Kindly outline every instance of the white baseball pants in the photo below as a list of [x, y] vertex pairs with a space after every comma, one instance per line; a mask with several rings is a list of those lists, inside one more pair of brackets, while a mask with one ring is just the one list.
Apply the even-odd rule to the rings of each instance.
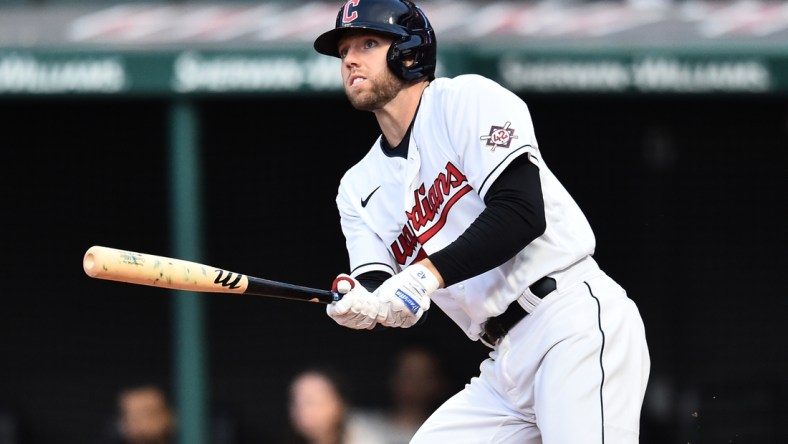
[[[640, 414], [650, 369], [650, 360], [642, 319], [637, 308], [618, 284], [599, 269], [595, 261], [590, 257], [555, 275], [557, 289], [538, 302], [538, 306], [499, 341], [496, 347], [480, 365], [480, 375], [473, 378], [465, 388], [442, 405], [425, 423], [411, 440], [411, 444], [483, 444], [633, 444], [639, 441]], [[527, 290], [520, 300], [533, 300], [534, 296]]]

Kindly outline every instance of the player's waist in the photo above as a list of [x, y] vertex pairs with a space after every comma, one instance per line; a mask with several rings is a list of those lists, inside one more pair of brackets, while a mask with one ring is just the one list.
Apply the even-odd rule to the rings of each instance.
[[577, 283], [585, 276], [600, 269], [591, 256], [587, 256], [566, 269], [551, 273], [537, 280], [514, 301], [510, 304], [504, 312], [497, 316], [489, 318], [482, 326], [481, 339], [487, 345], [492, 347], [518, 323], [526, 316], [534, 311], [541, 304], [543, 299], [555, 291]]

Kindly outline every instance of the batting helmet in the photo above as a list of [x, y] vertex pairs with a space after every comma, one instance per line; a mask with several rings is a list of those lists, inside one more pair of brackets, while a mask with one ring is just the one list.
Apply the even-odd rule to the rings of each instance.
[[[408, 81], [426, 77], [433, 80], [436, 64], [436, 40], [434, 30], [421, 9], [409, 0], [348, 0], [339, 11], [336, 20], [335, 28], [324, 33], [315, 40], [314, 47], [321, 54], [338, 57], [338, 43], [343, 34], [349, 29], [365, 29], [392, 36], [395, 40], [387, 53], [387, 62], [389, 67], [396, 76]], [[406, 67], [405, 60], [411, 61]]]

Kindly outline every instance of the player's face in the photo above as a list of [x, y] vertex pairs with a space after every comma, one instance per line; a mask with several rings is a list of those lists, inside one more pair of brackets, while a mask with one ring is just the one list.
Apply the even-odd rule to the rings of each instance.
[[404, 86], [404, 82], [393, 74], [388, 67], [386, 60], [387, 52], [394, 39], [379, 34], [363, 32], [349, 32], [339, 43], [339, 53], [342, 60], [342, 76], [347, 97], [355, 108], [366, 111], [374, 111], [382, 108], [394, 98]]

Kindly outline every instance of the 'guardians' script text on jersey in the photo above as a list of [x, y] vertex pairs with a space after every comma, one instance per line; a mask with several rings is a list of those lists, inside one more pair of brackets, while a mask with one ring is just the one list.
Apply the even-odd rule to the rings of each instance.
[[466, 176], [452, 163], [448, 161], [445, 172], [440, 173], [429, 188], [423, 183], [414, 191], [414, 199], [415, 203], [412, 209], [406, 213], [407, 221], [396, 241], [391, 244], [392, 252], [399, 265], [404, 265], [409, 257], [417, 250], [418, 245], [426, 242], [443, 227], [451, 207], [464, 195], [472, 190]]

